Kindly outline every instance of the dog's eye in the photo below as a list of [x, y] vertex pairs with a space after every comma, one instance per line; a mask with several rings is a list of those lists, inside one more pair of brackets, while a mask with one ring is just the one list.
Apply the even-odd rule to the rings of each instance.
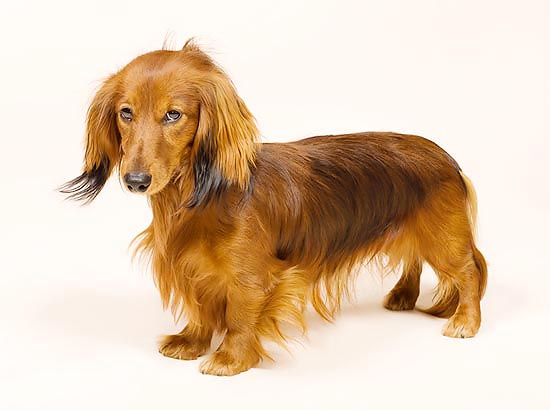
[[175, 110], [169, 110], [165, 115], [163, 121], [165, 123], [172, 123], [177, 121], [181, 118], [182, 114], [179, 112]]
[[131, 121], [133, 117], [133, 116], [132, 112], [130, 108], [122, 108], [120, 111], [120, 116], [123, 120], [127, 121]]

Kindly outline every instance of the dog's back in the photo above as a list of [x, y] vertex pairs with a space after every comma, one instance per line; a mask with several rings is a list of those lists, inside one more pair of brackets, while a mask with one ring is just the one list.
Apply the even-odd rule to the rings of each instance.
[[[376, 258], [392, 270], [403, 265], [406, 277], [421, 270], [422, 261], [429, 262], [440, 276], [439, 301], [430, 313], [451, 316], [458, 304], [456, 284], [455, 270], [468, 271], [474, 254], [478, 252], [473, 242], [470, 205], [475, 199], [468, 189], [460, 168], [454, 159], [436, 144], [422, 137], [390, 133], [368, 133], [315, 137], [284, 144], [262, 144], [253, 175], [253, 193], [251, 206], [262, 215], [263, 229], [269, 231], [273, 241], [270, 245], [279, 259], [304, 271], [316, 294], [314, 306], [327, 319], [338, 309], [341, 294], [346, 292], [354, 270], [362, 262]], [[386, 301], [387, 307], [396, 309], [413, 307], [419, 293], [414, 289], [409, 291], [415, 301]], [[479, 273], [479, 292], [483, 291], [485, 284], [484, 273]]]

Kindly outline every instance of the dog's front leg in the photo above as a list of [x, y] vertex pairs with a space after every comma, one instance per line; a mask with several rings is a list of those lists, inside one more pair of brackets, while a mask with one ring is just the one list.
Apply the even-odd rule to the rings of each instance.
[[216, 351], [202, 362], [200, 368], [201, 372], [207, 374], [229, 376], [248, 370], [259, 362], [264, 351], [260, 343], [257, 328], [260, 316], [265, 305], [266, 295], [261, 287], [250, 284], [237, 283], [229, 287], [227, 294], [225, 316], [225, 325], [227, 332], [222, 343]]
[[196, 359], [206, 353], [210, 347], [213, 332], [212, 329], [205, 325], [198, 325], [191, 321], [180, 333], [166, 336], [162, 339], [159, 345], [159, 352], [168, 357], [183, 360], [191, 360]]

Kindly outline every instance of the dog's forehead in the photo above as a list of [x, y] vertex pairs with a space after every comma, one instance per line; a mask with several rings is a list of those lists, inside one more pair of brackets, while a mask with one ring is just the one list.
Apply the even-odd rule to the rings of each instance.
[[161, 80], [166, 80], [166, 77], [173, 77], [179, 74], [181, 75], [184, 67], [180, 60], [173, 55], [167, 53], [174, 53], [175, 52], [162, 51], [158, 52], [153, 52], [140, 56], [133, 60], [120, 71], [120, 75], [126, 86], [137, 85], [144, 82], [153, 82]]
[[136, 58], [120, 71], [120, 77], [123, 93], [127, 97], [142, 98], [146, 96], [153, 97], [168, 97], [172, 95], [184, 94], [188, 95], [190, 92], [191, 84], [189, 80], [189, 68], [183, 59], [174, 51], [161, 50], [149, 53]]

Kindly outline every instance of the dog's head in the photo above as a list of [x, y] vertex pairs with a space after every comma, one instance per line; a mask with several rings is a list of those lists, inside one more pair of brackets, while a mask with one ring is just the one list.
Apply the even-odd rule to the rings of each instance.
[[187, 184], [186, 191], [192, 192], [186, 206], [193, 207], [206, 203], [232, 185], [246, 190], [250, 179], [250, 169], [254, 164], [258, 131], [253, 118], [226, 75], [210, 58], [190, 41], [179, 51], [156, 51], [138, 57], [117, 73], [106, 80], [95, 96], [88, 111], [84, 170], [82, 174], [62, 187], [62, 191], [77, 200], [91, 201], [96, 197], [115, 168], [118, 168], [124, 186], [131, 192], [152, 195], [158, 194], [170, 183]]

